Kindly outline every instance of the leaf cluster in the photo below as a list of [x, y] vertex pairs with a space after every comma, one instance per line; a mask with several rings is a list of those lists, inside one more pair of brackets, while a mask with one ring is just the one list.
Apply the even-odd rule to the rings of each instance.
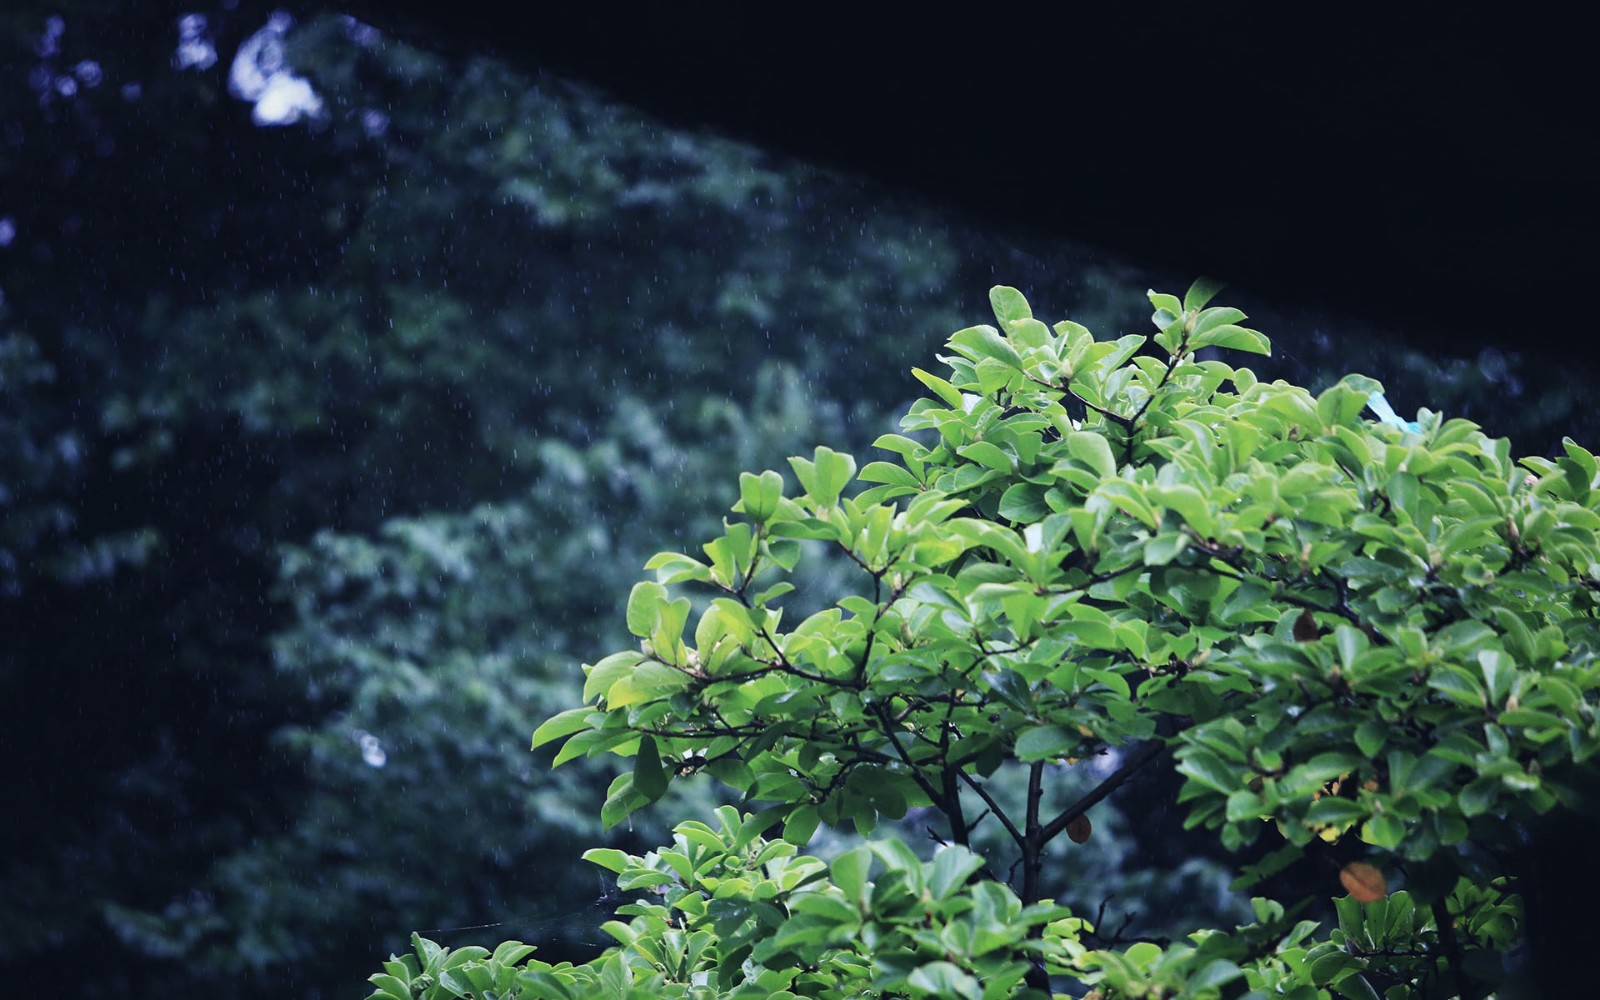
[[[611, 753], [634, 762], [611, 786], [602, 813], [612, 825], [702, 770], [763, 809], [753, 823], [803, 847], [820, 824], [867, 833], [917, 807], [943, 814], [948, 851], [965, 850], [980, 822], [999, 823], [1013, 852], [964, 869], [963, 906], [1004, 887], [997, 871], [1010, 871], [1022, 913], [1048, 900], [1043, 848], [1064, 832], [1089, 837], [1088, 813], [1139, 769], [1174, 759], [1191, 828], [1213, 829], [1230, 850], [1272, 831], [1283, 846], [1240, 882], [1252, 883], [1326, 843], [1414, 875], [1407, 892], [1340, 902], [1340, 930], [1301, 952], [1316, 922], [1280, 928], [1278, 902], [1257, 903], [1262, 931], [1196, 931], [1186, 943], [1141, 942], [1120, 950], [1116, 938], [1024, 928], [1012, 951], [1026, 989], [1042, 989], [1052, 971], [1100, 985], [1103, 996], [1208, 995], [1243, 976], [1256, 993], [1331, 986], [1344, 995], [1429, 995], [1443, 976], [1462, 994], [1482, 995], [1496, 972], [1461, 958], [1475, 927], [1502, 943], [1518, 924], [1516, 895], [1490, 889], [1524, 821], [1559, 804], [1564, 774], [1597, 748], [1595, 634], [1600, 496], [1593, 456], [1569, 440], [1563, 459], [1518, 462], [1469, 422], [1422, 411], [1414, 431], [1363, 417], [1378, 383], [1352, 374], [1318, 395], [1197, 354], [1213, 346], [1266, 354], [1270, 345], [1200, 282], [1183, 298], [1151, 293], [1157, 335], [1101, 341], [1070, 321], [1046, 327], [1013, 288], [991, 292], [997, 326], [968, 327], [949, 338], [948, 377], [914, 372], [930, 392], [878, 446], [898, 459], [867, 464], [825, 447], [791, 462], [796, 490], [777, 471], [742, 475], [734, 519], [696, 555], [663, 552], [648, 563], [657, 578], [634, 586], [625, 619], [638, 644], [587, 666], [584, 702], [541, 725], [533, 744], [561, 743], [556, 762]], [[716, 932], [744, 974], [819, 968], [820, 956], [782, 952], [785, 927], [822, 905], [755, 893], [771, 907], [749, 954], [726, 923]], [[819, 545], [856, 568], [852, 593], [786, 627], [794, 567]], [[1089, 793], [1058, 811], [1040, 808], [1051, 769], [1104, 755], [1119, 765]], [[843, 854], [829, 871], [833, 887], [865, 914], [865, 864], [898, 850], [880, 845]], [[921, 995], [889, 974], [900, 967], [876, 931], [868, 940], [870, 979], [892, 995]], [[674, 900], [744, 897], [747, 887], [697, 884]], [[1029, 789], [1020, 811], [991, 792], [1015, 781]], [[842, 904], [824, 941], [853, 924]], [[834, 995], [835, 975], [804, 995]]]

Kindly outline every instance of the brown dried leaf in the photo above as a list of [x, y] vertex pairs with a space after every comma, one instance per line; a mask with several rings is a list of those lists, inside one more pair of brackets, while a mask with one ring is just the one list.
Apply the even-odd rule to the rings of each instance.
[[1376, 867], [1366, 862], [1355, 861], [1347, 864], [1341, 869], [1339, 876], [1341, 883], [1348, 893], [1362, 903], [1374, 902], [1385, 897], [1387, 893], [1387, 884], [1383, 873]]
[[1074, 843], [1083, 844], [1090, 838], [1092, 831], [1092, 824], [1086, 815], [1080, 815], [1069, 822], [1066, 828], [1067, 835]]
[[1312, 642], [1320, 637], [1320, 632], [1315, 619], [1310, 609], [1304, 609], [1296, 619], [1293, 628], [1293, 637], [1298, 642]]

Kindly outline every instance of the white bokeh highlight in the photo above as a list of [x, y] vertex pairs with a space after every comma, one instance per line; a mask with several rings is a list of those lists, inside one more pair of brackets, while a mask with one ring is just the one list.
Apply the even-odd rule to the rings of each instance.
[[284, 37], [293, 20], [286, 12], [278, 11], [270, 16], [266, 25], [241, 44], [229, 71], [229, 91], [237, 98], [253, 103], [252, 119], [257, 125], [270, 126], [290, 125], [305, 118], [314, 118], [323, 112], [323, 102], [307, 80], [295, 74], [286, 62]]

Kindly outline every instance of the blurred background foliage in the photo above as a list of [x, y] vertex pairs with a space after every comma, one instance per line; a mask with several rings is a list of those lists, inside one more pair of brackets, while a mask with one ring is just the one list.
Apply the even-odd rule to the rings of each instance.
[[[737, 472], [775, 467], [819, 442], [860, 454], [920, 390], [908, 374], [953, 330], [983, 319], [988, 286], [1000, 281], [1105, 335], [1146, 329], [1145, 287], [1187, 284], [1065, 244], [1018, 242], [951, 213], [703, 134], [671, 129], [558, 78], [529, 79], [487, 59], [437, 57], [333, 15], [284, 27], [283, 60], [314, 86], [322, 110], [297, 124], [263, 128], [227, 89], [233, 54], [269, 22], [270, 6], [240, 1], [179, 26], [180, 7], [68, 2], [0, 10], [0, 611], [3, 735], [21, 785], [0, 856], [0, 966], [15, 990], [44, 986], [89, 953], [98, 971], [73, 986], [82, 995], [343, 996], [416, 928], [450, 944], [522, 937], [552, 960], [593, 950], [602, 882], [577, 856], [604, 843], [640, 850], [714, 795], [661, 807], [636, 826], [602, 833], [596, 816], [610, 771], [576, 764], [555, 772], [527, 743], [540, 720], [577, 702], [581, 663], [626, 643], [620, 611], [644, 560], [659, 549], [694, 547], [736, 497]], [[1295, 312], [1287, 289], [1232, 295], [1281, 350], [1256, 370], [1320, 388], [1350, 369], [1380, 377], [1402, 413], [1423, 405], [1478, 420], [1526, 450], [1548, 452], [1565, 432], [1594, 443], [1594, 415], [1581, 407], [1585, 377], [1491, 347], [1472, 357], [1423, 357], [1392, 332]], [[1200, 914], [1238, 915], [1221, 855], [1159, 821], [1176, 785], [1151, 777], [1096, 810], [1096, 837], [1059, 864], [1079, 867], [1067, 901], [1158, 933]], [[1062, 798], [1087, 777], [1062, 773]], [[911, 816], [906, 836], [932, 844]]]

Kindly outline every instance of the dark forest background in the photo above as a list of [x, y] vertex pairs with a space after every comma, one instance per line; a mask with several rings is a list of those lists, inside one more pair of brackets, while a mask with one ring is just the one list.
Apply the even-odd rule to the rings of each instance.
[[[578, 83], [600, 62], [549, 60], [490, 22], [448, 21], [402, 3], [390, 12], [306, 7], [288, 24], [248, 0], [206, 10], [67, 2], [8, 4], [0, 18], [0, 740], [14, 778], [0, 838], [0, 975], [12, 990], [99, 996], [346, 996], [417, 928], [449, 943], [523, 938], [549, 958], [591, 954], [606, 897], [585, 847], [653, 844], [665, 823], [601, 832], [597, 817], [609, 766], [551, 770], [527, 739], [542, 718], [577, 702], [581, 664], [625, 643], [619, 609], [648, 555], [705, 537], [734, 498], [738, 471], [772, 467], [820, 442], [861, 454], [920, 390], [909, 376], [953, 330], [984, 319], [990, 284], [1017, 285], [1045, 315], [1072, 317], [1104, 336], [1146, 329], [1145, 288], [1181, 291], [1200, 269], [1237, 285], [1222, 298], [1247, 310], [1280, 350], [1255, 370], [1321, 388], [1348, 370], [1377, 376], [1402, 414], [1424, 407], [1475, 419], [1525, 452], [1550, 452], [1564, 435], [1597, 440], [1590, 357], [1562, 343], [1550, 316], [1588, 323], [1572, 254], [1531, 278], [1484, 264], [1477, 299], [1427, 280], [1517, 205], [1525, 259], [1563, 247], [1562, 228], [1537, 236], [1567, 164], [1553, 162], [1537, 192], [1485, 188], [1513, 137], [1481, 132], [1483, 160], [1439, 181], [1402, 233], [1318, 234], [1342, 198], [1319, 194], [1349, 152], [1296, 173], [1302, 132], [1212, 138], [1212, 112], [1146, 116], [1137, 95], [1096, 89], [1096, 115], [1065, 131], [1017, 132], [1014, 108], [1048, 107], [1030, 74], [989, 96], [998, 123], [946, 150], [965, 175], [927, 168], [925, 146], [853, 159], [844, 72], [861, 40], [823, 60], [818, 26], [800, 29], [831, 78], [811, 91], [815, 126], [775, 95], [763, 123], [696, 93], [703, 54], [678, 49], [683, 82], [654, 110], [636, 78], [654, 46], [619, 28], [613, 58], [635, 74]], [[1235, 915], [1229, 860], [1146, 820], [1170, 807], [1171, 786], [1154, 779], [1121, 792], [1072, 906], [1128, 914], [1156, 932], [1192, 913]], [[258, 70], [293, 72], [321, 105], [294, 123], [261, 124], [262, 106], [230, 93], [230, 70], [251, 41]], [[890, 136], [922, 119], [948, 82], [907, 97], [913, 60], [899, 57], [896, 91], [866, 69], [856, 92]], [[1134, 165], [1115, 187], [1043, 190], [1010, 163], [1027, 156]], [[1258, 163], [1277, 139], [1286, 161], [1263, 203], [1199, 183], [1220, 156]], [[1196, 74], [1269, 73], [1282, 54], [1165, 54], [1158, 32], [1151, 45]], [[986, 35], [962, 73], [1004, 75], [1026, 26]], [[1310, 270], [1334, 249], [1350, 270], [1292, 288], [1282, 261]], [[1428, 265], [1391, 296], [1395, 256], [1403, 236]], [[1412, 176], [1403, 144], [1386, 147], [1398, 184]], [[958, 177], [1008, 200], [952, 197]], [[753, 56], [739, 51], [723, 88], [736, 90]], [[1113, 240], [1100, 217], [1136, 203]], [[1074, 230], [1060, 204], [1093, 203]], [[1272, 209], [1297, 190], [1304, 218]], [[1482, 225], [1425, 226], [1479, 212]]]

